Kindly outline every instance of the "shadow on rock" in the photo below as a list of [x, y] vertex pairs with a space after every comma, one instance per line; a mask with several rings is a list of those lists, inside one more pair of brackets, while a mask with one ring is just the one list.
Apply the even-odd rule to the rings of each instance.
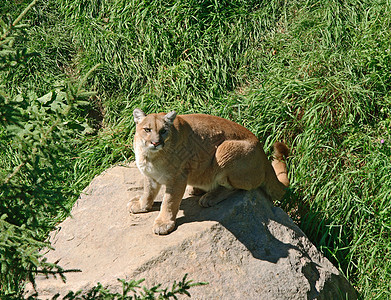
[[198, 205], [198, 201], [199, 197], [190, 197], [183, 200], [181, 207], [184, 212], [184, 216], [177, 219], [177, 231], [182, 224], [193, 222], [212, 221], [218, 222], [233, 234], [251, 253], [254, 258], [267, 261], [273, 263], [277, 263], [279, 259], [288, 257], [290, 249], [301, 251], [299, 247], [291, 243], [282, 241], [279, 236], [285, 235], [290, 238], [304, 236], [300, 229], [289, 219], [289, 217], [278, 208], [274, 207], [260, 191], [239, 191], [230, 198], [211, 208], [203, 208]]

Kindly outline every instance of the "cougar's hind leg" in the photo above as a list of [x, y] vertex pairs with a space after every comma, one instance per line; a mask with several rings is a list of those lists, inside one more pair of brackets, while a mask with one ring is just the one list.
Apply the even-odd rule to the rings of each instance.
[[195, 187], [189, 187], [188, 189], [189, 195], [194, 196], [201, 196], [205, 194], [207, 192], [199, 188]]
[[223, 183], [217, 182], [220, 185], [224, 186], [224, 182], [228, 182], [232, 189], [252, 190], [259, 187], [263, 188], [272, 200], [280, 200], [284, 195], [286, 191], [286, 187], [278, 180], [270, 162], [267, 158], [261, 145], [256, 139], [252, 140], [240, 140], [226, 141], [219, 146], [216, 152], [216, 161], [218, 166], [220, 179]]
[[234, 189], [229, 189], [225, 187], [221, 186], [220, 186], [215, 189], [211, 191], [204, 194], [199, 200], [199, 205], [203, 207], [211, 207], [226, 199], [235, 192], [238, 190]]
[[226, 199], [238, 190], [250, 190], [259, 186], [264, 181], [264, 177], [262, 170], [258, 170], [261, 163], [262, 150], [257, 140], [253, 141], [248, 141], [234, 140], [232, 141], [225, 141], [217, 148], [216, 155], [216, 172], [215, 182], [218, 187], [202, 196], [199, 201], [199, 204], [204, 207], [210, 207]]
[[224, 186], [224, 182], [228, 184], [234, 189], [250, 190], [259, 187], [265, 180], [265, 170], [263, 166], [266, 164], [270, 164], [258, 140], [254, 136], [254, 140], [238, 140], [226, 141], [219, 146], [216, 152], [216, 160], [219, 171], [219, 179], [218, 184]]

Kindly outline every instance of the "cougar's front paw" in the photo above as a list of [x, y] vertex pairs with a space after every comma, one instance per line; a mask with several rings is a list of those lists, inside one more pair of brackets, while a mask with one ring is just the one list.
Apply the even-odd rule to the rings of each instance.
[[174, 230], [175, 226], [175, 221], [167, 220], [169, 221], [164, 221], [160, 219], [156, 219], [153, 226], [153, 232], [158, 235], [165, 235], [169, 233]]
[[149, 210], [149, 208], [148, 207], [144, 205], [144, 206], [140, 204], [140, 199], [139, 197], [135, 197], [128, 202], [127, 207], [129, 211], [129, 212], [134, 214], [148, 212]]

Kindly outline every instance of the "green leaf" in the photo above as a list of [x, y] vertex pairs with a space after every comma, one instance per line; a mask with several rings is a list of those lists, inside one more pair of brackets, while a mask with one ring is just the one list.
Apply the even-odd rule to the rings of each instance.
[[51, 102], [56, 98], [56, 94], [54, 92], [50, 92], [41, 97], [37, 99], [40, 102], [44, 104], [48, 104], [46, 103]]

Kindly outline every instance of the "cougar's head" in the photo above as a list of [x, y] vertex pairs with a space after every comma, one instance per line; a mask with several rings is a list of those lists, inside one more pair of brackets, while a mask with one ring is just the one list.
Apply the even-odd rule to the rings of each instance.
[[143, 111], [139, 109], [135, 109], [133, 113], [135, 124], [136, 122], [136, 135], [138, 140], [141, 141], [143, 147], [151, 151], [159, 151], [165, 146], [165, 142], [169, 139], [170, 135], [171, 128], [176, 116], [175, 110], [166, 114], [154, 114], [146, 115]]

